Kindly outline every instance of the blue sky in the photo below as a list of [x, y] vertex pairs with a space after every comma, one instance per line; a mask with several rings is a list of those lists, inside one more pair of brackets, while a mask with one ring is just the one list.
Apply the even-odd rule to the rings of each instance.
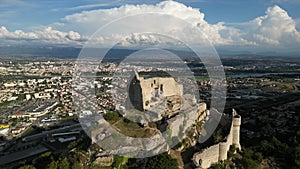
[[[117, 7], [126, 4], [155, 4], [161, 1], [157, 0], [83, 0], [74, 0], [70, 1], [58, 0], [29, 0], [25, 1], [17, 0], [0, 0], [0, 24], [5, 25], [13, 30], [20, 29], [28, 30], [28, 31], [34, 27], [42, 25], [48, 25], [59, 21], [67, 15], [85, 10], [90, 10]], [[263, 15], [266, 9], [274, 4], [279, 5], [288, 12], [291, 17], [296, 19], [300, 18], [300, 1], [296, 0], [222, 0], [178, 0], [178, 2], [197, 8], [206, 14], [206, 20], [211, 23], [221, 22], [219, 21], [230, 23], [243, 22], [254, 18]]]
[[[39, 39], [43, 39], [44, 44], [66, 43], [77, 45], [88, 39], [97, 28], [107, 23], [107, 21], [127, 14], [126, 9], [132, 9], [136, 11], [131, 13], [140, 13], [144, 10], [157, 10], [183, 18], [189, 18], [193, 23], [197, 23], [197, 16], [200, 24], [205, 26], [205, 30], [209, 29], [216, 38], [211, 40], [216, 45], [229, 48], [245, 41], [245, 45], [240, 48], [252, 46], [251, 50], [266, 48], [276, 48], [280, 47], [280, 50], [290, 50], [288, 42], [294, 42], [293, 51], [300, 45], [300, 36], [299, 32], [300, 24], [300, 0], [178, 0], [176, 4], [167, 2], [163, 7], [163, 2], [156, 0], [77, 0], [70, 1], [56, 0], [29, 0], [25, 1], [21, 0], [0, 0], [0, 45], [7, 44], [20, 44], [28, 39], [33, 43], [37, 43]], [[86, 27], [87, 23], [91, 24], [97, 13], [100, 20], [97, 24]], [[78, 17], [86, 17], [91, 22], [83, 22]], [[273, 29], [277, 24], [281, 25], [278, 33]], [[179, 13], [173, 12], [172, 8], [178, 8]], [[19, 37], [22, 41], [16, 41]], [[124, 7], [124, 5], [131, 6], [132, 7]], [[204, 19], [200, 17], [204, 14]], [[118, 9], [113, 11], [112, 8]], [[58, 39], [62, 37], [61, 41]], [[112, 11], [116, 13], [112, 14]], [[147, 5], [141, 6], [143, 4]]]

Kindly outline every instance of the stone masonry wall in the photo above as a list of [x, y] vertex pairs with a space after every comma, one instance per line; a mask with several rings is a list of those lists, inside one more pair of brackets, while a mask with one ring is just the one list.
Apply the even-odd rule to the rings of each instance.
[[147, 102], [151, 102], [151, 98], [153, 97], [153, 93], [156, 93], [156, 91], [158, 95], [162, 93], [165, 97], [172, 96], [176, 95], [181, 97], [183, 95], [182, 86], [176, 82], [174, 78], [153, 78], [145, 79], [142, 77], [140, 77], [140, 84], [142, 89], [142, 93], [143, 107], [145, 110], [149, 109], [150, 104], [147, 104]]
[[240, 149], [241, 147], [239, 141], [239, 137], [241, 120], [241, 116], [237, 114], [235, 110], [233, 110], [232, 115], [232, 122], [230, 131], [225, 142], [221, 142], [205, 149], [200, 152], [196, 153], [193, 157], [193, 161], [197, 168], [208, 168], [213, 164], [223, 160], [227, 159], [227, 153], [230, 147], [230, 145], [234, 145], [238, 148]]

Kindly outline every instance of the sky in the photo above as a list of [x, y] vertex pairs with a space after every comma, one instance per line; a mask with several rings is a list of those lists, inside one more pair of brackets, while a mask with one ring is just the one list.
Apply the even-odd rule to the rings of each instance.
[[[230, 50], [270, 52], [288, 53], [291, 52], [300, 54], [300, 9], [300, 0], [208, 0], [186, 0], [170, 1], [148, 0], [75, 0], [71, 1], [55, 0], [0, 0], [0, 46], [15, 45], [58, 45], [81, 46], [100, 28], [114, 20], [127, 16], [151, 12], [166, 14], [182, 19], [201, 30], [208, 38], [213, 45], [224, 50]], [[158, 28], [179, 39], [183, 28], [178, 27], [175, 32], [166, 28], [166, 25], [160, 24]], [[149, 40], [149, 37], [142, 37], [143, 39], [132, 32], [133, 34], [126, 38], [134, 39], [135, 42]], [[102, 37], [102, 41], [96, 43], [104, 43], [103, 39], [114, 38], [124, 38], [122, 34], [116, 34], [106, 37]], [[144, 24], [134, 25], [143, 29]], [[146, 21], [154, 23], [156, 21]]]

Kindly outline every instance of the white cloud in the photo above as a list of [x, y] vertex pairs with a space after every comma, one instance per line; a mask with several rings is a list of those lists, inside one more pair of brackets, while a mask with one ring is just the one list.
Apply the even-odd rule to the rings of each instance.
[[296, 28], [296, 22], [290, 17], [286, 11], [276, 5], [268, 8], [265, 15], [256, 18], [252, 20], [245, 24], [241, 29], [245, 33], [244, 38], [254, 41], [258, 44], [269, 46], [273, 46], [278, 47], [278, 46], [285, 47], [293, 45], [300, 45], [300, 34]]
[[271, 45], [277, 46], [281, 44], [280, 43], [278, 40], [272, 39], [260, 34], [255, 34], [253, 35], [254, 39], [255, 39], [263, 43], [265, 43]]
[[13, 32], [8, 31], [6, 27], [2, 26], [1, 28], [0, 26], [0, 38], [13, 39], [26, 39], [31, 40], [38, 39], [38, 36], [35, 34], [31, 32], [27, 33], [26, 33], [21, 30], [17, 30]]
[[7, 28], [1, 25], [0, 30], [0, 39], [3, 39], [12, 43], [18, 43], [19, 40], [37, 42], [37, 43], [52, 44], [63, 44], [78, 45], [82, 43], [80, 42], [86, 40], [77, 32], [72, 31], [66, 32], [59, 31], [54, 29], [51, 27], [47, 27], [42, 30], [39, 30], [31, 32], [25, 32], [21, 30], [11, 31], [7, 30]]
[[[103, 9], [88, 11], [84, 11], [80, 13], [69, 15], [64, 18], [66, 25], [70, 28], [77, 28], [78, 31], [84, 34], [91, 34], [106, 24], [110, 23], [110, 22], [122, 17], [136, 15], [146, 13], [155, 13], [171, 15], [186, 21], [192, 25], [200, 28], [209, 38], [214, 44], [221, 45], [236, 43], [236, 44], [247, 43], [247, 41], [240, 38], [235, 37], [234, 33], [239, 32], [234, 28], [224, 26], [224, 23], [210, 24], [205, 20], [204, 15], [199, 9], [193, 8], [177, 2], [171, 1], [164, 1], [154, 5], [125, 5], [118, 8], [107, 9]], [[182, 27], [168, 27], [168, 23], [159, 25], [155, 25], [163, 32], [176, 37], [181, 38], [177, 36], [186, 30]], [[140, 23], [132, 23], [136, 27], [140, 27], [142, 28], [152, 24], [153, 25], [159, 21], [153, 19], [152, 21], [146, 20], [153, 23], [146, 23], [148, 24]]]
[[[299, 45], [300, 41], [300, 35], [296, 28], [296, 23], [288, 14], [285, 10], [276, 5], [267, 9], [265, 15], [261, 16], [242, 24], [238, 27], [232, 26], [227, 26], [226, 23], [221, 22], [216, 24], [209, 24], [205, 19], [205, 14], [198, 9], [190, 7], [180, 3], [172, 1], [164, 1], [154, 5], [125, 5], [118, 8], [106, 9], [87, 11], [66, 16], [64, 19], [70, 28], [78, 28], [78, 31], [84, 34], [91, 34], [104, 25], [116, 19], [123, 17], [150, 12], [166, 14], [180, 18], [201, 29], [208, 37], [213, 44], [218, 46], [231, 45], [237, 45], [242, 46], [242, 45], [258, 47], [259, 46], [267, 46], [265, 47], [274, 46], [290, 46], [291, 44], [295, 44]], [[182, 34], [186, 31], [184, 27], [172, 28], [168, 28], [167, 23], [163, 25], [157, 25], [158, 29], [164, 30], [167, 33], [180, 38], [180, 34]], [[134, 23], [136, 27], [145, 27], [149, 25], [145, 24]], [[156, 21], [148, 21], [154, 24]]]
[[102, 3], [100, 4], [95, 4], [83, 5], [70, 8], [67, 8], [67, 10], [81, 10], [93, 8], [100, 7], [112, 6], [111, 5], [110, 3]]
[[[285, 10], [276, 5], [267, 9], [265, 15], [253, 19], [247, 22], [229, 26], [222, 22], [214, 24], [208, 23], [205, 19], [205, 14], [196, 8], [189, 7], [180, 3], [172, 1], [164, 1], [154, 5], [124, 5], [120, 7], [109, 9], [101, 9], [81, 12], [69, 15], [63, 18], [62, 22], [56, 22], [50, 27], [30, 32], [24, 32], [20, 30], [12, 32], [8, 31], [5, 27], [0, 27], [0, 38], [11, 39], [22, 39], [34, 41], [42, 41], [46, 43], [71, 44], [80, 44], [100, 28], [114, 20], [127, 16], [131, 16], [146, 13], [155, 13], [172, 15], [183, 20], [200, 29], [210, 40], [216, 46], [232, 46], [256, 48], [272, 48], [280, 50], [284, 48], [296, 47], [300, 45], [300, 34], [296, 28], [296, 20], [290, 17]], [[154, 25], [156, 29], [166, 34], [179, 39], [188, 35], [191, 41], [198, 41], [197, 37], [193, 36], [193, 30], [180, 25], [175, 27], [173, 23], [167, 22], [163, 24], [157, 24], [162, 23], [162, 19], [158, 18], [154, 20], [143, 20], [138, 21], [132, 20], [125, 23], [120, 23], [114, 32], [121, 32], [125, 29], [132, 29], [132, 27], [138, 27], [141, 29], [149, 30], [147, 28]], [[139, 35], [133, 32], [130, 35], [114, 34], [98, 37], [94, 41], [98, 43], [107, 43], [113, 39], [126, 39], [121, 44], [125, 46], [130, 44], [161, 43], [161, 40], [151, 36]]]

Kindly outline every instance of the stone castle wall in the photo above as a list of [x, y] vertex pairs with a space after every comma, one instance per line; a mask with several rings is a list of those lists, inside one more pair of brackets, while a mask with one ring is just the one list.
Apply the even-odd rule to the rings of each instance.
[[226, 141], [216, 144], [205, 149], [198, 153], [194, 154], [193, 159], [193, 161], [197, 168], [208, 168], [213, 164], [223, 160], [227, 159], [227, 153], [231, 145], [235, 145], [236, 147], [240, 149], [241, 147], [239, 141], [239, 137], [241, 121], [241, 116], [237, 114], [235, 110], [233, 110], [232, 115], [232, 122], [230, 132], [227, 137]]
[[159, 99], [173, 96], [177, 96], [181, 98], [183, 94], [183, 86], [175, 81], [175, 79], [171, 77], [156, 77], [148, 78], [140, 77], [138, 73], [136, 72], [135, 71], [135, 75], [129, 87], [129, 95], [130, 101], [135, 108], [141, 111], [150, 110], [153, 103], [155, 103], [155, 100], [159, 100]]
[[150, 109], [150, 105], [151, 99], [153, 96], [153, 94], [158, 94], [156, 95], [163, 94], [164, 97], [174, 96], [174, 95], [178, 96], [182, 96], [183, 91], [182, 90], [182, 85], [178, 84], [175, 80], [174, 78], [161, 78], [157, 77], [153, 78], [145, 79], [142, 77], [139, 78], [140, 82], [140, 85], [142, 89], [142, 92], [143, 108], [146, 110]]

